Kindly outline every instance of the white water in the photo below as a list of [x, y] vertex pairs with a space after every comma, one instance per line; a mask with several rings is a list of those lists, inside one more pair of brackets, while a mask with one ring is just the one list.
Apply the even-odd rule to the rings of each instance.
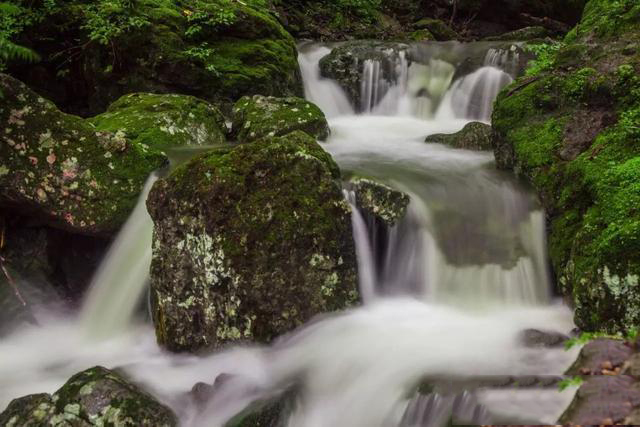
[[87, 337], [98, 338], [110, 337], [123, 332], [130, 326], [135, 310], [147, 288], [151, 261], [151, 250], [153, 223], [146, 209], [145, 203], [150, 190], [159, 177], [154, 173], [147, 180], [134, 210], [114, 241], [92, 280], [78, 320], [86, 329]]
[[[135, 255], [122, 257], [119, 269], [108, 261], [96, 283], [93, 295], [109, 287], [102, 297], [89, 298], [80, 318], [49, 317], [42, 325], [21, 329], [0, 341], [0, 409], [16, 396], [38, 392], [52, 392], [76, 372], [97, 364], [122, 368], [158, 398], [173, 407], [185, 426], [220, 426], [253, 401], [273, 397], [295, 384], [298, 395], [287, 425], [291, 427], [381, 427], [399, 425], [408, 406], [415, 407], [410, 392], [421, 378], [484, 375], [560, 375], [574, 359], [576, 350], [526, 348], [519, 339], [523, 330], [531, 328], [567, 332], [572, 328], [570, 309], [550, 302], [544, 251], [544, 220], [525, 190], [492, 170], [492, 154], [450, 149], [422, 142], [427, 134], [455, 132], [470, 118], [453, 114], [427, 120], [389, 111], [388, 116], [353, 116], [338, 85], [320, 79], [317, 63], [324, 49], [313, 47], [300, 58], [307, 96], [323, 108], [331, 120], [332, 136], [325, 146], [344, 169], [365, 173], [410, 193], [412, 200], [407, 217], [391, 230], [385, 243], [377, 242], [366, 218], [357, 210], [353, 216], [365, 305], [343, 313], [322, 318], [266, 347], [237, 347], [206, 358], [166, 354], [157, 347], [151, 326], [132, 315], [141, 284], [117, 287], [119, 274], [128, 282], [132, 260], [145, 260], [147, 246]], [[487, 423], [498, 413], [501, 419], [525, 420], [534, 424], [553, 424], [574, 395], [572, 391], [526, 389], [517, 392], [487, 389], [477, 392], [475, 398], [487, 408]], [[211, 384], [221, 374], [229, 375], [203, 410], [185, 394], [199, 381]], [[441, 403], [409, 425], [436, 425], [450, 403], [437, 397]], [[431, 97], [445, 99], [450, 88], [422, 76]], [[105, 335], [87, 337], [87, 326], [104, 325]], [[138, 226], [133, 239], [134, 243], [148, 238], [147, 230]], [[486, 245], [495, 234], [509, 237]], [[133, 214], [132, 225], [145, 216]], [[460, 214], [462, 221], [446, 222]], [[447, 73], [431, 73], [436, 80]], [[144, 207], [142, 197], [136, 212]]]

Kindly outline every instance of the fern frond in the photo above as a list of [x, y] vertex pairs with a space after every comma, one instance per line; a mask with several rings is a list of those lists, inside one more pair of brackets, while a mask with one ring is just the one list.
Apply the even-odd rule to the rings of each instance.
[[18, 45], [6, 39], [0, 38], [0, 61], [7, 62], [16, 60], [20, 60], [26, 62], [37, 62], [40, 58], [38, 54], [32, 50], [28, 48]]

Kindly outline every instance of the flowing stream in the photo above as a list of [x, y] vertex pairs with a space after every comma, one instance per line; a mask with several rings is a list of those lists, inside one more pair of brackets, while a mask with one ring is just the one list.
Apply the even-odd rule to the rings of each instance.
[[[546, 255], [544, 215], [529, 190], [510, 176], [496, 171], [492, 153], [457, 150], [423, 141], [430, 134], [456, 132], [471, 120], [489, 121], [492, 103], [499, 90], [514, 78], [513, 53], [487, 50], [484, 62], [477, 70], [454, 79], [457, 66], [430, 54], [445, 49], [437, 44], [425, 49], [421, 62], [409, 61], [405, 55], [396, 55], [395, 78], [384, 80], [375, 61], [366, 61], [361, 82], [362, 105], [353, 105], [338, 83], [321, 77], [318, 62], [331, 48], [311, 43], [302, 47], [299, 58], [307, 98], [321, 107], [329, 119], [332, 133], [324, 146], [346, 173], [369, 177], [409, 194], [411, 201], [405, 218], [389, 229], [382, 228], [358, 208], [353, 195], [344, 191], [352, 206], [363, 306], [326, 316], [265, 346], [240, 346], [206, 357], [167, 354], [158, 348], [150, 322], [135, 313], [146, 293], [152, 225], [143, 202], [155, 177], [151, 177], [134, 213], [115, 242], [97, 274], [80, 314], [65, 317], [53, 312], [38, 312], [39, 326], [23, 327], [0, 339], [0, 410], [13, 398], [31, 393], [53, 392], [72, 375], [94, 365], [123, 368], [146, 389], [174, 409], [185, 426], [221, 426], [252, 404], [295, 394], [283, 424], [292, 427], [344, 427], [433, 426], [448, 422], [452, 411], [469, 423], [554, 424], [573, 397], [574, 390], [522, 388], [518, 389], [483, 388], [460, 394], [415, 395], [413, 391], [421, 381], [493, 375], [561, 375], [576, 357], [576, 351], [524, 346], [522, 332], [529, 329], [567, 333], [573, 328], [571, 311], [552, 299]], [[204, 406], [197, 404], [189, 393], [196, 382], [215, 383], [215, 394]]]

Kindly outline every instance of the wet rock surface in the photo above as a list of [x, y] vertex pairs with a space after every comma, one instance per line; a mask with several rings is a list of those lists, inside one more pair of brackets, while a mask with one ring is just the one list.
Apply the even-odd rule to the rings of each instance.
[[361, 85], [365, 61], [375, 61], [380, 63], [380, 78], [393, 82], [397, 75], [396, 66], [401, 54], [406, 54], [410, 46], [403, 43], [384, 42], [364, 40], [360, 41], [347, 42], [336, 47], [326, 56], [320, 60], [320, 70], [323, 77], [332, 79], [338, 82], [348, 95], [354, 106], [359, 108], [361, 104]]
[[215, 151], [194, 159], [154, 185], [147, 203], [154, 225], [153, 258], [151, 272], [152, 308], [158, 341], [172, 351], [200, 351], [219, 346], [225, 342], [247, 339], [265, 342], [300, 325], [317, 314], [346, 307], [357, 299], [355, 250], [351, 230], [350, 210], [341, 192], [338, 168], [329, 155], [308, 135], [299, 131], [279, 138], [268, 138], [228, 149]]
[[608, 374], [619, 373], [627, 360], [631, 357], [634, 352], [633, 348], [627, 343], [618, 339], [596, 339], [585, 345], [573, 366], [569, 369], [568, 374], [573, 375], [604, 375]]
[[355, 194], [357, 206], [365, 212], [380, 221], [388, 227], [392, 227], [406, 215], [407, 209], [410, 202], [409, 196], [382, 183], [367, 178], [357, 177], [350, 180], [350, 187]]
[[37, 218], [52, 226], [80, 234], [111, 235], [122, 225], [135, 205], [137, 197], [148, 175], [163, 164], [166, 159], [162, 154], [128, 140], [122, 133], [100, 132], [81, 118], [62, 113], [50, 102], [41, 97], [20, 82], [7, 75], [0, 75], [0, 88], [3, 94], [3, 101], [0, 105], [0, 120], [5, 127], [0, 138], [0, 206], [18, 214]]
[[232, 127], [233, 136], [240, 142], [249, 142], [266, 137], [283, 136], [294, 131], [302, 131], [319, 140], [325, 140], [329, 135], [330, 130], [324, 114], [316, 105], [301, 98], [291, 97], [284, 98], [268, 97], [257, 95], [252, 97], [243, 97], [235, 104], [232, 111], [233, 123]]
[[479, 122], [471, 122], [464, 126], [464, 128], [458, 132], [451, 134], [437, 134], [431, 135], [426, 138], [425, 142], [430, 143], [437, 143], [447, 145], [453, 148], [464, 149], [478, 151], [488, 151], [492, 149], [492, 130], [490, 125]]
[[118, 374], [102, 367], [94, 367], [75, 375], [53, 395], [43, 394], [31, 395], [12, 401], [6, 410], [0, 414], [0, 425], [7, 426], [16, 425], [29, 425], [33, 426], [48, 425], [90, 426], [104, 426], [108, 425], [121, 426], [171, 427], [178, 425], [177, 418], [169, 408], [163, 405]]
[[139, 144], [157, 149], [163, 149], [169, 147], [189, 145], [214, 145], [226, 142], [225, 135], [227, 131], [224, 117], [217, 107], [205, 101], [190, 96], [173, 94], [167, 95], [161, 95], [148, 93], [134, 93], [122, 97], [108, 107], [106, 112], [94, 117], [89, 120], [99, 131], [115, 133], [120, 132], [127, 138]]

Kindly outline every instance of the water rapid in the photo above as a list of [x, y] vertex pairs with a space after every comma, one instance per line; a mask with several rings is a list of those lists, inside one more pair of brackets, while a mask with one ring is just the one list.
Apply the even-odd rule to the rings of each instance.
[[[207, 357], [167, 354], [157, 346], [152, 326], [134, 311], [146, 286], [152, 226], [144, 208], [144, 198], [154, 178], [150, 179], [133, 214], [99, 270], [79, 316], [43, 313], [41, 325], [21, 328], [0, 340], [0, 410], [12, 399], [25, 394], [54, 391], [75, 373], [92, 366], [120, 367], [157, 398], [174, 409], [186, 427], [222, 426], [253, 403], [286, 397], [291, 410], [282, 424], [291, 427], [348, 427], [429, 426], [449, 422], [449, 412], [466, 413], [469, 423], [506, 423], [553, 424], [573, 397], [573, 390], [483, 388], [458, 395], [414, 396], [413, 391], [423, 381], [493, 375], [561, 375], [575, 357], [576, 351], [525, 346], [521, 334], [528, 329], [567, 333], [573, 328], [571, 311], [552, 299], [546, 261], [544, 215], [529, 190], [511, 177], [495, 171], [492, 153], [457, 150], [423, 141], [430, 134], [456, 132], [471, 120], [488, 121], [496, 92], [512, 79], [510, 55], [488, 51], [483, 66], [469, 74], [454, 78], [456, 66], [436, 57], [413, 63], [400, 54], [393, 81], [383, 81], [374, 61], [365, 64], [361, 84], [363, 104], [356, 107], [336, 82], [321, 77], [318, 62], [331, 48], [320, 45], [306, 45], [299, 58], [307, 98], [320, 106], [329, 118], [332, 134], [324, 146], [346, 173], [374, 178], [408, 194], [411, 200], [406, 217], [393, 227], [382, 229], [358, 207], [354, 195], [344, 191], [353, 209], [353, 231], [357, 247], [362, 305], [344, 312], [327, 315], [282, 337], [269, 346], [237, 346]], [[204, 406], [198, 405], [189, 393], [196, 382], [215, 383], [215, 394]]]

